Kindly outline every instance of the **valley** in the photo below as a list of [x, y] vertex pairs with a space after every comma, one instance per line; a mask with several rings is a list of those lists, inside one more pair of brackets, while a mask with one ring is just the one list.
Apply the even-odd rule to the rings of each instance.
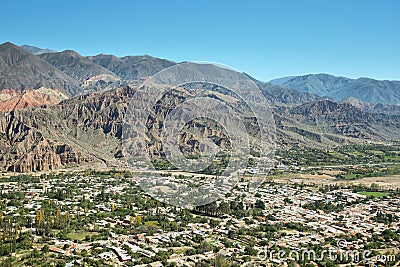
[[[352, 79], [324, 74], [286, 77], [266, 83], [246, 75], [266, 98], [275, 123], [271, 129], [275, 148], [268, 173], [259, 173], [257, 138], [261, 133], [253, 112], [240, 97], [221, 85], [197, 81], [176, 86], [157, 101], [144, 126], [146, 130], [145, 145], [153, 170], [131, 172], [124, 155], [124, 127], [132, 96], [141, 95], [145, 81], [158, 72], [183, 63], [147, 56], [82, 55], [73, 50], [57, 51], [4, 43], [0, 49], [0, 266], [186, 266], [194, 267], [217, 266], [364, 266], [371, 263], [398, 266], [400, 259], [399, 215], [400, 211], [400, 144], [399, 81], [380, 81], [366, 78]], [[230, 161], [232, 142], [225, 128], [206, 118], [195, 118], [188, 121], [177, 136], [179, 149], [188, 162], [202, 158], [207, 138], [219, 153], [208, 167], [196, 173], [179, 169], [170, 162], [164, 149], [162, 132], [167, 115], [183, 103], [207, 96], [236, 112], [248, 134], [250, 156], [245, 158], [246, 167], [237, 171], [241, 179], [215, 201], [199, 206], [175, 206], [159, 201], [139, 186], [138, 177], [143, 173], [160, 177], [168, 183], [166, 187], [156, 183], [158, 189], [168, 191], [172, 182], [188, 185], [189, 189], [198, 188], [206, 180], [217, 180]], [[331, 258], [332, 255], [346, 255], [351, 252], [370, 252], [369, 258]], [[226, 70], [218, 66], [208, 67], [204, 73], [226, 74]], [[287, 254], [293, 253], [303, 258], [283, 258], [270, 252], [280, 250]], [[260, 178], [260, 186], [252, 190], [252, 176]], [[191, 76], [196, 70], [187, 67], [180, 77]], [[182, 192], [190, 201], [200, 196], [193, 193]]]

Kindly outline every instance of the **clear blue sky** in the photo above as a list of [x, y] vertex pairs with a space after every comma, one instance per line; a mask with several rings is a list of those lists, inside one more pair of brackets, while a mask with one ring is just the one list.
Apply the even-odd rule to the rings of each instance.
[[364, 1], [321, 0], [283, 1], [197, 1], [193, 0], [179, 1], [55, 1], [0, 1], [0, 42], [9, 41], [19, 45], [26, 44], [57, 50], [73, 49], [84, 55], [93, 55], [101, 53], [114, 54], [119, 56], [147, 54], [177, 61], [208, 61], [221, 63], [250, 74], [259, 79], [266, 81], [277, 77], [315, 73], [327, 73], [355, 78], [360, 77], [400, 80], [400, 0]]

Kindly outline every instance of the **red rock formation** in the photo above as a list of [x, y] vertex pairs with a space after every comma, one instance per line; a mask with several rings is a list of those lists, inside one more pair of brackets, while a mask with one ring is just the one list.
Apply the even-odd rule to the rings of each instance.
[[58, 94], [51, 94], [43, 93], [37, 90], [26, 91], [22, 93], [19, 93], [14, 90], [2, 90], [0, 93], [0, 112], [7, 112], [13, 110], [21, 109], [29, 107], [38, 107], [44, 105], [53, 105], [57, 104], [62, 100], [66, 98], [62, 94], [56, 95]]

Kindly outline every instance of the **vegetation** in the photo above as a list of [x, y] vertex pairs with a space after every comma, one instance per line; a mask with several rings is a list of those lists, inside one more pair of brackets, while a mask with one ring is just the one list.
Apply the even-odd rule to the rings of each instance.
[[348, 145], [336, 147], [329, 149], [310, 148], [304, 147], [300, 148], [296, 147], [286, 150], [281, 150], [277, 151], [277, 157], [281, 159], [282, 163], [286, 165], [308, 166], [349, 165], [390, 163], [396, 165], [400, 163], [400, 145], [390, 145], [366, 144], [364, 145]]
[[378, 198], [384, 197], [388, 196], [388, 193], [380, 192], [372, 192], [362, 191], [360, 192], [356, 192], [359, 194], [364, 195], [369, 197]]

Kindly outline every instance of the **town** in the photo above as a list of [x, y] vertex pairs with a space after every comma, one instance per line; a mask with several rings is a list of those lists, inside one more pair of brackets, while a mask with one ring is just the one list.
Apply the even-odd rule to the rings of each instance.
[[[259, 259], [265, 249], [287, 250], [314, 249], [318, 252], [322, 249], [371, 250], [370, 262], [375, 262], [379, 255], [387, 255], [385, 265], [397, 265], [400, 259], [400, 198], [399, 189], [383, 189], [378, 187], [352, 184], [342, 185], [319, 185], [284, 181], [280, 182], [268, 178], [257, 190], [250, 190], [244, 178], [232, 190], [219, 200], [202, 206], [185, 209], [167, 205], [148, 196], [136, 185], [129, 172], [116, 170], [104, 171], [87, 170], [83, 171], [51, 173], [37, 176], [24, 174], [6, 177], [0, 180], [1, 198], [0, 228], [1, 232], [1, 266], [199, 266], [254, 266], [283, 265], [294, 266], [307, 265], [334, 266], [342, 264], [365, 265], [367, 261], [351, 262], [351, 258], [333, 262], [328, 256], [317, 260], [310, 257], [302, 260]], [[338, 240], [345, 242], [345, 246], [337, 247]], [[175, 177], [173, 171], [168, 171], [170, 177]]]

